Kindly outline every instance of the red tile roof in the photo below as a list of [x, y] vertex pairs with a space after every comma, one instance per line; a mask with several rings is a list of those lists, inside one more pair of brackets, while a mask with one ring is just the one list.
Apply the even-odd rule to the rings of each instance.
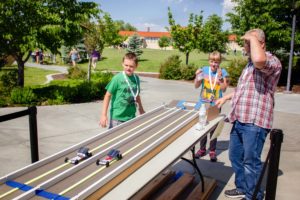
[[228, 35], [228, 40], [231, 41], [236, 41], [237, 39], [237, 35], [235, 34], [232, 34]]
[[162, 36], [171, 37], [170, 33], [168, 32], [155, 32], [139, 31], [119, 31], [119, 34], [122, 36], [131, 36], [135, 34], [135, 33], [139, 35], [141, 37], [146, 37], [161, 38]]

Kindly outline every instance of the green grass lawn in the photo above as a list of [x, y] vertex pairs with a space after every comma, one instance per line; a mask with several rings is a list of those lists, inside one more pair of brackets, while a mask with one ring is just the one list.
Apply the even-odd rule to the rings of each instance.
[[47, 79], [46, 78], [47, 75], [51, 74], [58, 73], [57, 71], [46, 70], [35, 68], [29, 67], [25, 67], [24, 76], [24, 84], [25, 86], [40, 85], [45, 83]]
[[[40, 85], [45, 83], [47, 79], [46, 78], [47, 75], [52, 74], [58, 73], [60, 72], [49, 70], [47, 70], [30, 67], [25, 67], [24, 74], [24, 86]], [[0, 71], [0, 76], [7, 71], [12, 70], [16, 70], [17, 68], [17, 66], [12, 67], [6, 68], [4, 70]]]
[[[143, 72], [159, 72], [160, 65], [169, 57], [172, 55], [179, 55], [181, 59], [183, 64], [185, 63], [185, 55], [177, 50], [164, 50], [146, 49], [142, 49], [144, 53], [140, 57], [139, 65], [136, 71]], [[122, 58], [127, 51], [124, 49], [105, 48], [102, 55], [102, 60], [97, 62], [97, 70], [118, 70], [118, 71], [122, 70], [121, 61], [122, 63]], [[194, 64], [200, 67], [208, 64], [208, 54], [200, 53], [193, 51], [189, 57], [189, 64]], [[225, 66], [228, 62], [230, 60], [235, 56], [233, 55], [225, 55], [221, 66]], [[87, 70], [88, 63], [82, 63], [78, 65]]]

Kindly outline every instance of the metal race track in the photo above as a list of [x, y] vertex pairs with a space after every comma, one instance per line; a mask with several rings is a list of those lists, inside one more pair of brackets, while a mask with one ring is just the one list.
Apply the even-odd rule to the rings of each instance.
[[[196, 124], [198, 117], [197, 111], [188, 105], [186, 109], [179, 108], [171, 104], [167, 106], [161, 106], [149, 112], [112, 129], [108, 130], [58, 153], [12, 173], [0, 178], [0, 199], [83, 199], [95, 197], [101, 197], [129, 176], [171, 143], [182, 134]], [[122, 155], [122, 159], [112, 161], [108, 167], [101, 165], [96, 165], [96, 160], [104, 158], [110, 149], [119, 149]], [[77, 150], [81, 147], [87, 147], [92, 156], [74, 166], [69, 160], [65, 162], [66, 157], [71, 158], [76, 156]]]

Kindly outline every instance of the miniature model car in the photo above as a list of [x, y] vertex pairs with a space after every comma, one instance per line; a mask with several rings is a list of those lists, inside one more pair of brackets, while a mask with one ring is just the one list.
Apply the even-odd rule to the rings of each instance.
[[79, 161], [81, 161], [92, 156], [92, 153], [89, 152], [89, 148], [84, 147], [80, 147], [78, 151], [77, 150], [77, 154], [76, 157], [73, 158], [69, 160], [69, 158], [67, 157], [65, 158], [65, 162], [69, 162], [76, 165], [77, 163], [78, 165]]
[[112, 162], [114, 160], [118, 160], [122, 159], [122, 155], [121, 155], [119, 150], [113, 149], [111, 150], [110, 150], [106, 157], [104, 159], [100, 160], [98, 159], [96, 162], [97, 165], [106, 165], [106, 167], [108, 167], [111, 161]]

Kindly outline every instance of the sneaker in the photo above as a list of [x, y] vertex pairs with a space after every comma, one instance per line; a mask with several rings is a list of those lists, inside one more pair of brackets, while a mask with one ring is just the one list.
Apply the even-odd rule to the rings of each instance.
[[225, 190], [225, 196], [229, 197], [230, 198], [244, 198], [245, 196], [245, 194], [244, 193], [239, 191], [240, 190], [234, 189], [230, 190]]
[[206, 154], [206, 149], [201, 149], [196, 153], [195, 158], [199, 158], [205, 156]]
[[209, 155], [210, 157], [211, 162], [216, 162], [217, 160], [216, 152], [214, 151], [210, 151]]

